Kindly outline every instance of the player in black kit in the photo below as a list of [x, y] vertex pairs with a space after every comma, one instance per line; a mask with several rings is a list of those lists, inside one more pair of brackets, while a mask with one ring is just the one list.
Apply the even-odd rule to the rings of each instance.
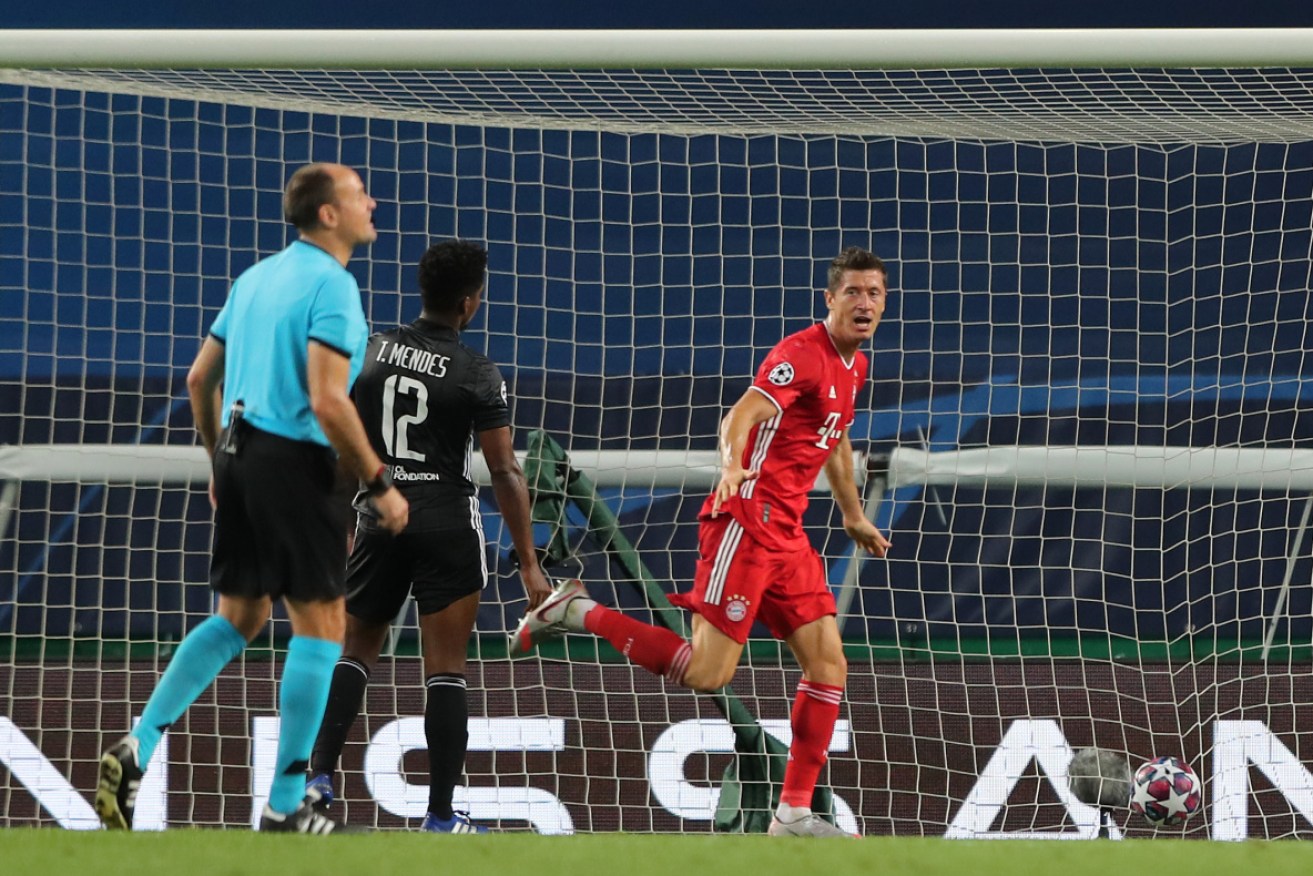
[[533, 543], [527, 484], [513, 451], [505, 383], [495, 363], [460, 343], [459, 333], [471, 323], [482, 301], [488, 255], [481, 245], [455, 239], [429, 247], [418, 265], [424, 312], [415, 322], [371, 337], [353, 397], [371, 442], [410, 505], [409, 525], [396, 537], [381, 527], [369, 502], [357, 497], [358, 527], [348, 566], [346, 639], [312, 757], [309, 788], [319, 792], [322, 807], [332, 802], [332, 781], [347, 735], [361, 708], [367, 682], [393, 621], [411, 592], [417, 601], [426, 689], [425, 728], [430, 764], [430, 802], [421, 830], [443, 833], [483, 833], [488, 830], [452, 808], [453, 789], [463, 772], [467, 744], [466, 653], [488, 572], [478, 498], [471, 477], [471, 457], [476, 436], [491, 475], [494, 495], [521, 562], [520, 575], [532, 610], [552, 591], [537, 561]]

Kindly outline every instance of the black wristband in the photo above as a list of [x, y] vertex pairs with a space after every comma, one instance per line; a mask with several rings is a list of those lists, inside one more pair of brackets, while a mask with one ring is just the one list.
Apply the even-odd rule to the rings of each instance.
[[368, 496], [372, 498], [379, 496], [386, 492], [393, 487], [393, 481], [387, 466], [383, 464], [380, 468], [374, 479], [365, 484], [365, 490]]

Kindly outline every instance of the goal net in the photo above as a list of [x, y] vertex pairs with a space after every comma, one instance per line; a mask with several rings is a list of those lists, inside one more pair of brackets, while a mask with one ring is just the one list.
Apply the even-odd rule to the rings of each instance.
[[[1229, 34], [1250, 55], [1177, 60], [1171, 35], [1147, 34], [1135, 59], [1093, 34], [1094, 55], [951, 50], [888, 69], [799, 34], [815, 56], [741, 53], [733, 35], [721, 35], [722, 57], [654, 57], [669, 39], [650, 33], [604, 64], [535, 55], [533, 38], [480, 63], [450, 40], [451, 61], [422, 62], [404, 35], [374, 35], [363, 59], [313, 35], [212, 42], [193, 36], [151, 43], [169, 57], [112, 58], [116, 37], [0, 71], [0, 770], [0, 825], [96, 826], [88, 800], [100, 749], [131, 725], [181, 636], [212, 610], [207, 581], [210, 513], [182, 378], [236, 274], [290, 240], [279, 202], [288, 173], [312, 159], [356, 166], [378, 204], [379, 240], [353, 260], [371, 325], [384, 329], [418, 315], [414, 265], [430, 241], [460, 235], [490, 248], [486, 306], [464, 339], [496, 360], [509, 378], [518, 448], [533, 428], [555, 437], [590, 473], [646, 568], [666, 587], [687, 588], [696, 556], [696, 511], [716, 473], [705, 462], [721, 418], [773, 343], [819, 318], [825, 263], [847, 245], [870, 247], [890, 264], [890, 302], [852, 432], [866, 506], [895, 545], [886, 561], [856, 559], [827, 494], [814, 494], [807, 522], [839, 600], [850, 678], [823, 783], [833, 790], [840, 824], [867, 834], [1092, 838], [1100, 816], [1073, 798], [1065, 775], [1073, 750], [1094, 746], [1140, 761], [1176, 754], [1205, 780], [1205, 808], [1183, 832], [1221, 839], [1307, 835], [1313, 828], [1313, 609], [1308, 552], [1313, 397], [1308, 378], [1313, 200], [1313, 57], [1265, 53], [1280, 40]], [[488, 490], [483, 501], [491, 571], [470, 660], [470, 758], [456, 803], [481, 821], [543, 831], [710, 832], [734, 733], [709, 700], [651, 678], [590, 637], [573, 637], [531, 659], [508, 661], [504, 640], [525, 606]], [[281, 617], [169, 733], [141, 792], [139, 827], [250, 824], [272, 770], [277, 671], [288, 629]], [[422, 688], [412, 608], [374, 677], [340, 777], [347, 820], [389, 828], [413, 826], [426, 808]], [[776, 642], [753, 638], [733, 687], [752, 713], [784, 742], [798, 668]], [[578, 572], [601, 601], [650, 617], [635, 582], [590, 541], [575, 509], [566, 526]], [[1153, 831], [1115, 811], [1118, 835]]]

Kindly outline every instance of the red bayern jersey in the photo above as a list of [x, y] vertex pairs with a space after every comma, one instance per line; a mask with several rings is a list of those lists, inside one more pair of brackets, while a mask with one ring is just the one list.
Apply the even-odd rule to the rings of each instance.
[[[723, 506], [762, 546], [782, 550], [800, 549], [809, 543], [800, 523], [821, 468], [854, 419], [854, 401], [866, 378], [869, 360], [860, 350], [846, 361], [837, 350], [824, 322], [789, 336], [775, 346], [760, 366], [751, 388], [767, 397], [779, 409], [775, 416], [752, 429], [741, 463], [745, 470], [758, 470], [760, 477], [743, 483], [738, 495]], [[702, 517], [709, 516], [714, 495], [702, 506]]]

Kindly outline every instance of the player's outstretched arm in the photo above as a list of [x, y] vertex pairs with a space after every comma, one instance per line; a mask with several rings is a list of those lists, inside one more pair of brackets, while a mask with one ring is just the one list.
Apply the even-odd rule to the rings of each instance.
[[[367, 485], [379, 478], [385, 466], [370, 444], [356, 408], [347, 391], [351, 361], [336, 350], [312, 340], [308, 345], [307, 374], [311, 407], [323, 431], [349, 471]], [[394, 533], [404, 531], [408, 518], [408, 502], [393, 485], [370, 498], [378, 512], [380, 525]]]
[[712, 516], [717, 516], [722, 505], [737, 494], [743, 483], [758, 477], [759, 471], [743, 469], [741, 462], [752, 429], [759, 424], [775, 416], [779, 411], [774, 402], [754, 389], [749, 389], [732, 407], [722, 421], [719, 445], [721, 468], [720, 479], [714, 494]]
[[833, 495], [842, 513], [845, 531], [858, 546], [877, 557], [884, 557], [891, 543], [865, 515], [855, 483], [852, 459], [852, 449], [847, 430], [834, 447], [823, 467]]
[[507, 425], [479, 432], [480, 447], [491, 476], [491, 481], [498, 508], [510, 532], [513, 544], [520, 561], [520, 575], [529, 601], [528, 610], [533, 612], [550, 594], [552, 589], [539, 565], [533, 539], [529, 497], [526, 479], [513, 450], [511, 431]]

